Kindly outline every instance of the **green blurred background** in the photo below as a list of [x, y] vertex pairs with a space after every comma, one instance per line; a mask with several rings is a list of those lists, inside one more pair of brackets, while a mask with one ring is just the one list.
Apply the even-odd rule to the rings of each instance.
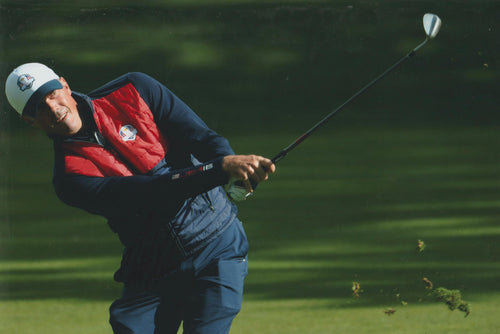
[[[278, 165], [278, 172], [249, 200], [238, 205], [251, 244], [250, 267], [243, 310], [234, 323], [233, 333], [496, 333], [499, 327], [496, 310], [500, 305], [500, 133], [499, 97], [500, 3], [496, 1], [179, 1], [0, 1], [1, 24], [1, 88], [9, 72], [20, 63], [40, 61], [54, 68], [76, 91], [88, 92], [128, 71], [143, 71], [164, 83], [194, 109], [214, 129], [228, 138], [237, 152], [273, 156], [338, 105], [424, 40], [421, 16], [428, 11], [438, 14], [443, 22], [442, 32], [413, 58], [340, 113]], [[119, 263], [121, 247], [102, 219], [65, 206], [56, 199], [51, 186], [52, 160], [51, 144], [42, 134], [25, 126], [0, 96], [0, 333], [109, 333], [106, 307], [120, 294], [120, 286], [112, 281], [112, 274]], [[429, 300], [421, 278], [428, 277], [438, 286], [459, 289], [474, 308], [468, 319]], [[351, 282], [359, 282], [364, 290], [359, 299], [351, 298]], [[418, 238], [428, 245], [422, 253], [415, 249]], [[390, 318], [382, 311], [392, 306], [398, 311]]]

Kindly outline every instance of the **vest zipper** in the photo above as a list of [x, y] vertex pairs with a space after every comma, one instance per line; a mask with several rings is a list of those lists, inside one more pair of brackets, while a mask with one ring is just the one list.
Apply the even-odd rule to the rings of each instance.
[[207, 202], [208, 205], [212, 212], [215, 212], [215, 207], [214, 209], [213, 203], [208, 193], [204, 193], [203, 196]]
[[106, 142], [104, 138], [100, 132], [98, 131], [94, 131], [93, 134], [95, 139], [97, 143], [103, 147], [106, 147]]

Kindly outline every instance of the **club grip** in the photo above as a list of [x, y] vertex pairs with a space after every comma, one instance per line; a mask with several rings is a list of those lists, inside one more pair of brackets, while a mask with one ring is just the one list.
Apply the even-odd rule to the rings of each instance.
[[[259, 184], [254, 181], [250, 179], [250, 183], [253, 190], [255, 190]], [[234, 183], [234, 184], [239, 187], [245, 187], [244, 182], [239, 180]], [[264, 166], [260, 166], [260, 168], [266, 172], [269, 170]], [[274, 161], [273, 162], [274, 164]]]
[[[239, 181], [234, 182], [235, 185], [239, 187], [245, 188], [245, 186], [243, 182], [244, 181], [237, 180]], [[257, 183], [252, 180], [250, 180], [250, 183], [253, 190], [255, 190], [257, 188], [258, 184], [259, 183]]]

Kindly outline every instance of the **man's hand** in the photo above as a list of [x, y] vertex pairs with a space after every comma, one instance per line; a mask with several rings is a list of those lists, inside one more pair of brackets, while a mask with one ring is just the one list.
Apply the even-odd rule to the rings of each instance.
[[[275, 166], [270, 159], [265, 158], [261, 156], [251, 155], [232, 155], [224, 157], [222, 164], [222, 168], [230, 175], [231, 180], [228, 186], [228, 193], [239, 194], [238, 198], [243, 199], [254, 191], [251, 183], [256, 184], [268, 179], [268, 173], [275, 173]], [[234, 185], [234, 181], [242, 181], [244, 187]], [[243, 195], [242, 188], [244, 188], [246, 194]]]

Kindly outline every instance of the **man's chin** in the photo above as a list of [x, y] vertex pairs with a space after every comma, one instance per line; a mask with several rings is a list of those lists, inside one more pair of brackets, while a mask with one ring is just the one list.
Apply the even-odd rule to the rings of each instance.
[[67, 125], [66, 130], [67, 136], [71, 136], [76, 134], [80, 131], [82, 127], [82, 123], [77, 120], [71, 119], [67, 119], [68, 122], [66, 123]]

